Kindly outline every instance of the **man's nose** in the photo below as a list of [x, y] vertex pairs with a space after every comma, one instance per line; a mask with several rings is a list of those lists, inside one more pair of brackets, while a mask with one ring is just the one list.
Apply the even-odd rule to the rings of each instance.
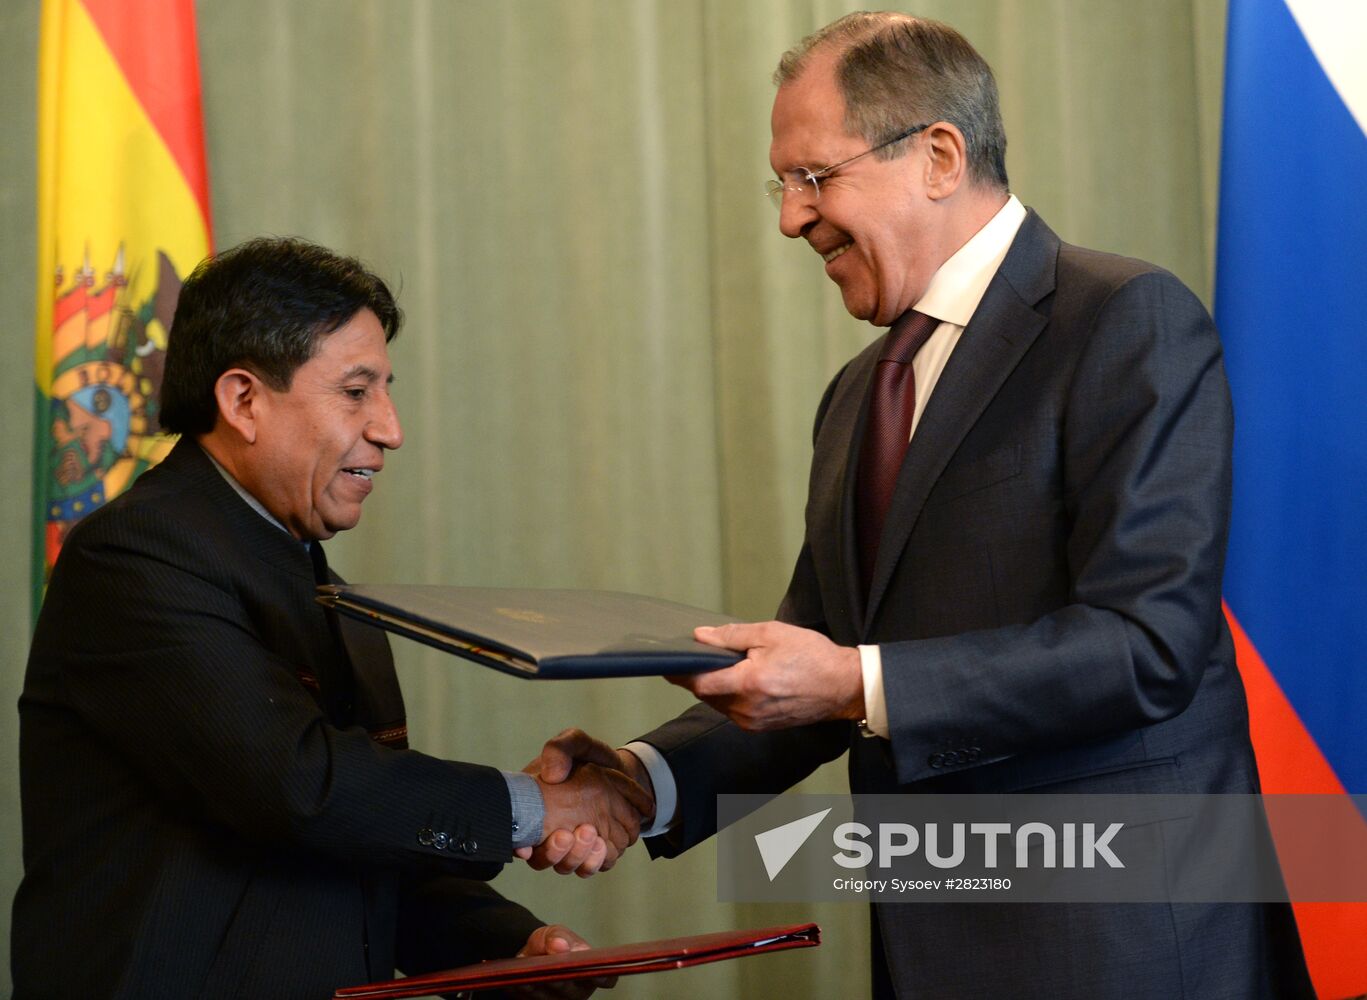
[[815, 201], [809, 194], [785, 190], [779, 212], [780, 231], [789, 238], [800, 238], [815, 223], [819, 215], [816, 209]]
[[403, 444], [403, 434], [397, 410], [390, 395], [386, 392], [377, 393], [377, 411], [366, 425], [365, 434], [367, 440], [387, 449], [397, 449]]

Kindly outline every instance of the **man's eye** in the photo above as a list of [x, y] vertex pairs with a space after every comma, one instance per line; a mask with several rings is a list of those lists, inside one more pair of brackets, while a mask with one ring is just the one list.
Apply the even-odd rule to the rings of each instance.
[[365, 387], [346, 387], [343, 391], [348, 397], [354, 400], [361, 400], [365, 398], [367, 391]]

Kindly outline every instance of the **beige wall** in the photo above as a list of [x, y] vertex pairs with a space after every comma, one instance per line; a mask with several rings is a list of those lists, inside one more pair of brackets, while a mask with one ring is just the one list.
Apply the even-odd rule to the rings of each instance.
[[[215, 225], [220, 247], [259, 233], [297, 233], [364, 257], [399, 287], [409, 326], [393, 349], [408, 443], [388, 466], [360, 528], [330, 549], [333, 563], [353, 580], [624, 588], [757, 617], [772, 613], [799, 542], [812, 410], [827, 379], [872, 333], [842, 314], [839, 296], [802, 248], [782, 239], [760, 190], [767, 173], [769, 71], [787, 44], [850, 8], [827, 0], [232, 0], [199, 5], [200, 38]], [[1224, 0], [933, 0], [915, 11], [954, 22], [995, 65], [1004, 99], [1012, 188], [1069, 240], [1161, 262], [1210, 300]], [[0, 327], [9, 346], [0, 399], [12, 457], [0, 500], [0, 617], [0, 928], [8, 956], [8, 903], [20, 875], [15, 711], [30, 620], [26, 585], [30, 531], [35, 72], [38, 0], [10, 0], [0, 11]], [[814, 953], [731, 964], [622, 984], [616, 996], [852, 996], [865, 984], [866, 915], [856, 906], [744, 907], [716, 904], [714, 852], [709, 844], [674, 862], [649, 863], [637, 850], [612, 874], [583, 883], [511, 869], [498, 884], [548, 919], [562, 919], [603, 942], [813, 916], [826, 926], [826, 946]], [[659, 681], [532, 686], [400, 642], [395, 643], [417, 747], [445, 755], [521, 767], [549, 733], [576, 723], [620, 741], [687, 705], [687, 696]], [[837, 791], [844, 779], [836, 765], [810, 786]]]

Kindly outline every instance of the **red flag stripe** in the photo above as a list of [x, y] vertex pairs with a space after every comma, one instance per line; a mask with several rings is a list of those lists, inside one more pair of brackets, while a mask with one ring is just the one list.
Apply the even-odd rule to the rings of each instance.
[[1227, 605], [1225, 613], [1233, 635], [1239, 669], [1246, 689], [1249, 706], [1251, 735], [1257, 757], [1262, 786], [1264, 793], [1344, 794], [1346, 790], [1291, 705], [1271, 672]]
[[[1250, 713], [1250, 727], [1264, 793], [1273, 794], [1344, 794], [1345, 788], [1306, 729], [1250, 639], [1226, 605], [1225, 612], [1233, 634], [1240, 673], [1246, 689]], [[1293, 906], [1316, 991], [1321, 998], [1338, 998], [1358, 995], [1362, 983], [1367, 982], [1367, 951], [1361, 944], [1367, 937], [1367, 903], [1301, 903]]]
[[[81, 0], [137, 98], [180, 169], [198, 203], [207, 231], [210, 225], [208, 177], [201, 111], [201, 96], [193, 0]], [[156, 59], [147, 58], [148, 53], [156, 53]]]
[[88, 295], [86, 301], [86, 311], [88, 320], [95, 320], [105, 315], [113, 309], [117, 298], [117, 287], [111, 284], [107, 286], [98, 293], [93, 295]]
[[87, 298], [86, 288], [78, 285], [76, 288], [56, 300], [54, 307], [53, 324], [54, 329], [58, 328], [73, 316], [83, 311]]

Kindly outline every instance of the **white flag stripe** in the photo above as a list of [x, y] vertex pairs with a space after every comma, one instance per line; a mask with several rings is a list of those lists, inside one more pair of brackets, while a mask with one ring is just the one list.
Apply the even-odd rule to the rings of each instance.
[[1367, 0], [1286, 0], [1288, 8], [1320, 65], [1354, 118], [1363, 134], [1367, 136], [1367, 45]]

